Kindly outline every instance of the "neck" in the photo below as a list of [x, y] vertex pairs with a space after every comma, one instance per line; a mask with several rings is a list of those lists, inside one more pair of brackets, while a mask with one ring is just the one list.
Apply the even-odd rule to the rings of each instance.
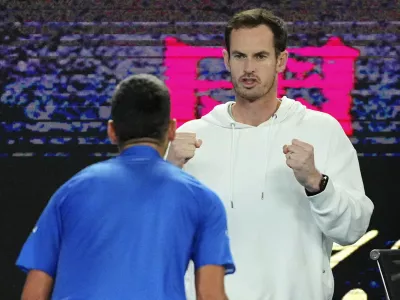
[[252, 126], [258, 126], [263, 123], [269, 120], [277, 110], [281, 102], [275, 97], [271, 99], [259, 99], [253, 102], [250, 102], [246, 100], [237, 98], [232, 108], [232, 114], [235, 120], [240, 123]]
[[136, 140], [131, 140], [127, 141], [121, 145], [119, 146], [120, 152], [121, 152], [129, 148], [136, 146], [148, 146], [153, 148], [159, 153], [161, 157], [164, 157], [166, 153], [167, 147], [161, 142], [157, 140], [153, 139], [134, 139]]

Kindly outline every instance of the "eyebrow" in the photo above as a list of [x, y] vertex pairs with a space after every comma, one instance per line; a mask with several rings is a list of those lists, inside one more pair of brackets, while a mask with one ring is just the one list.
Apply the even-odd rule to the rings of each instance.
[[[260, 51], [256, 53], [255, 52], [254, 56], [261, 55], [268, 55], [266, 56], [270, 55], [270, 53], [266, 51]], [[239, 51], [235, 50], [236, 51], [232, 51], [233, 56], [235, 54], [245, 55], [245, 54]]]

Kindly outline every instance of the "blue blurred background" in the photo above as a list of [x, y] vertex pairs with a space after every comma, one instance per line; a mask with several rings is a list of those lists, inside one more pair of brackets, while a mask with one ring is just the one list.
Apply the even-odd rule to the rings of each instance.
[[[9, 1], [0, 7], [0, 65], [0, 172], [1, 176], [0, 243], [0, 299], [18, 299], [24, 277], [13, 265], [19, 250], [48, 199], [61, 183], [88, 164], [111, 157], [117, 151], [109, 142], [106, 135], [106, 122], [110, 114], [110, 97], [117, 83], [130, 74], [146, 72], [156, 75], [169, 82], [168, 72], [175, 67], [168, 63], [166, 39], [173, 38], [184, 44], [182, 51], [192, 48], [222, 48], [225, 23], [233, 13], [246, 8], [263, 7], [269, 8], [289, 22], [289, 48], [323, 47], [331, 37], [338, 37], [343, 44], [359, 51], [352, 72], [354, 83], [350, 92], [351, 100], [348, 114], [351, 127], [350, 138], [358, 152], [367, 195], [374, 201], [376, 207], [370, 228], [373, 237], [333, 267], [336, 282], [334, 299], [343, 299], [353, 289], [362, 289], [369, 299], [385, 299], [381, 281], [375, 264], [368, 259], [369, 251], [375, 248], [399, 247], [400, 231], [398, 224], [399, 195], [396, 185], [400, 163], [400, 32], [399, 1], [293, 1], [208, 1], [117, 1]], [[204, 115], [202, 97], [212, 98], [213, 105], [233, 99], [232, 91], [222, 86], [201, 92], [192, 87], [184, 93], [191, 93], [191, 98], [173, 97], [173, 114], [180, 123]], [[223, 81], [230, 80], [221, 58], [200, 57], [197, 67], [197, 80]], [[317, 108], [329, 101], [320, 88], [288, 88], [282, 90], [289, 97], [300, 98]], [[315, 64], [311, 73], [326, 76], [321, 69], [321, 56], [302, 58], [293, 54], [291, 58]], [[184, 77], [189, 70], [177, 68], [173, 72]], [[179, 95], [180, 90], [171, 83], [170, 88]], [[288, 72], [282, 76], [288, 79], [295, 75]], [[334, 254], [344, 250], [337, 246]]]

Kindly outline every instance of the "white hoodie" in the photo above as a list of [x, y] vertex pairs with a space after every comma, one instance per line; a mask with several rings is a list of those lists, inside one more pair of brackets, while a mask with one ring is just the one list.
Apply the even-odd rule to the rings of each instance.
[[[233, 257], [238, 272], [225, 278], [228, 300], [332, 300], [334, 283], [330, 263], [330, 259], [333, 242], [343, 245], [353, 244], [366, 232], [374, 206], [365, 195], [356, 152], [337, 120], [327, 114], [307, 109], [297, 101], [283, 97], [281, 107], [270, 120], [256, 127], [235, 122], [228, 113], [228, 103], [216, 106], [210, 113], [200, 119], [187, 122], [179, 128], [177, 132], [194, 132], [203, 142], [193, 158], [185, 165], [184, 169], [214, 190], [222, 198], [227, 211], [229, 232]], [[289, 144], [295, 138], [313, 145], [316, 167], [320, 172], [329, 176], [328, 185], [322, 193], [309, 197], [295, 178], [293, 172], [286, 164], [286, 158], [282, 151], [284, 144]], [[193, 276], [193, 267], [191, 263], [186, 278], [188, 300], [195, 299]]]

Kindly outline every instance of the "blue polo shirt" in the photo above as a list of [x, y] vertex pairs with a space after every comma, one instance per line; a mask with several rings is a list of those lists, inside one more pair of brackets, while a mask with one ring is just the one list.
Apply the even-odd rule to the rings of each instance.
[[221, 201], [214, 193], [191, 176], [163, 159], [153, 148], [146, 146], [133, 146], [123, 151], [119, 156], [90, 166], [79, 172], [57, 190], [44, 210], [22, 249], [16, 265], [26, 272], [33, 269], [44, 271], [55, 279], [52, 299], [84, 300], [132, 300], [185, 300], [184, 276], [189, 262], [192, 259], [196, 268], [211, 264], [224, 266], [227, 274], [233, 273], [235, 269], [230, 250], [227, 232], [226, 211]]

